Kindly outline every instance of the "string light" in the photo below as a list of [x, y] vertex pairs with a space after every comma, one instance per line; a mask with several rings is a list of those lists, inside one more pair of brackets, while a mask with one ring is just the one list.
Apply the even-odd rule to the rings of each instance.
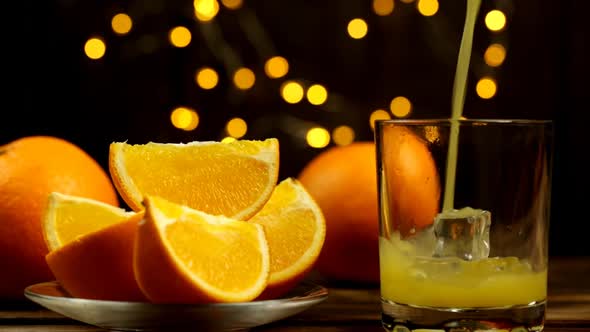
[[437, 0], [418, 0], [417, 5], [417, 7], [418, 11], [424, 16], [428, 16], [426, 17], [432, 16], [436, 14], [439, 8], [439, 4]]
[[218, 76], [217, 72], [213, 69], [208, 67], [204, 67], [197, 71], [195, 78], [197, 85], [202, 88], [206, 90], [213, 89], [218, 83]]
[[373, 10], [377, 15], [384, 16], [390, 15], [393, 11], [394, 9], [394, 1], [392, 0], [373, 0]]
[[316, 105], [320, 105], [326, 102], [328, 95], [326, 88], [319, 84], [315, 84], [308, 88], [306, 96], [307, 96], [307, 99], [311, 104]]
[[99, 59], [103, 57], [106, 51], [106, 45], [102, 39], [97, 37], [93, 38], [91, 38], [87, 40], [84, 46], [84, 51], [88, 58], [95, 60]]
[[285, 101], [291, 104], [295, 104], [299, 102], [303, 99], [304, 94], [304, 90], [301, 84], [297, 82], [293, 81], [286, 81], [281, 87], [280, 92], [281, 90], [281, 95]]
[[237, 9], [241, 8], [243, 4], [243, 1], [241, 0], [222, 0], [221, 2], [226, 8], [234, 10]]
[[173, 126], [177, 128], [182, 130], [189, 131], [194, 130], [198, 126], [199, 122], [199, 117], [196, 111], [192, 109], [185, 107], [178, 107], [172, 111], [170, 116]]
[[289, 69], [289, 64], [287, 60], [283, 57], [279, 56], [274, 56], [266, 61], [264, 69], [268, 77], [273, 78], [279, 78], [284, 76], [288, 73]]
[[233, 80], [235, 85], [238, 89], [245, 90], [252, 88], [255, 82], [255, 75], [253, 71], [251, 69], [243, 67], [243, 68], [238, 69], [235, 73], [233, 77]]
[[489, 99], [495, 96], [495, 95], [497, 91], [497, 85], [495, 81], [495, 80], [489, 77], [484, 77], [479, 80], [476, 85], [476, 91], [478, 96], [483, 99]]
[[390, 115], [387, 111], [380, 109], [374, 111], [370, 114], [369, 121], [371, 129], [374, 129], [375, 125], [375, 121], [380, 120], [386, 120], [391, 119]]
[[111, 21], [111, 26], [114, 32], [120, 35], [124, 35], [129, 33], [131, 29], [133, 24], [131, 19], [127, 14], [121, 13], [114, 16]]
[[484, 54], [484, 60], [486, 64], [492, 67], [496, 67], [501, 65], [505, 59], [506, 55], [506, 51], [504, 47], [500, 44], [491, 44], [486, 50]]
[[330, 142], [330, 134], [325, 128], [321, 127], [314, 127], [309, 129], [306, 135], [306, 140], [308, 145], [314, 148], [323, 148], [327, 146]]
[[333, 140], [336, 145], [343, 146], [351, 144], [354, 140], [355, 136], [355, 132], [354, 131], [351, 127], [345, 125], [337, 127], [333, 130], [332, 135]]
[[499, 31], [503, 29], [505, 27], [506, 23], [506, 17], [505, 15], [502, 11], [498, 10], [492, 10], [486, 14], [485, 19], [485, 23], [488, 29], [492, 31]]
[[176, 47], [181, 48], [188, 46], [190, 44], [192, 37], [191, 33], [187, 28], [182, 26], [179, 26], [172, 29], [169, 34], [169, 39], [172, 45]]
[[354, 39], [361, 39], [366, 36], [368, 29], [367, 23], [364, 20], [359, 18], [356, 18], [351, 20], [348, 24], [347, 29], [349, 35]]
[[218, 14], [219, 10], [219, 4], [217, 0], [194, 0], [193, 4], [195, 12], [195, 15], [198, 20], [202, 22], [208, 22], [212, 20]]
[[412, 109], [412, 105], [408, 98], [402, 96], [398, 96], [393, 99], [390, 104], [390, 109], [393, 115], [397, 117], [405, 117], [409, 115]]
[[237, 139], [241, 138], [242, 137], [246, 134], [247, 130], [247, 124], [243, 119], [239, 118], [232, 118], [226, 125], [226, 131], [228, 135]]

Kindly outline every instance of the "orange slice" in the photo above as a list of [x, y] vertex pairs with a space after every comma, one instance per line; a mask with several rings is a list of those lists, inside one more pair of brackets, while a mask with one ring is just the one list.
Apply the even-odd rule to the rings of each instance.
[[272, 138], [262, 141], [254, 141], [242, 140], [229, 143], [213, 142], [192, 142], [184, 144], [160, 143], [152, 143], [137, 145], [117, 142], [110, 144], [109, 161], [109, 170], [114, 183], [118, 191], [127, 204], [134, 210], [141, 210], [144, 196], [157, 196], [172, 202], [190, 207], [214, 215], [222, 215], [232, 218], [244, 220], [250, 217], [260, 210], [270, 196], [278, 178], [279, 156], [278, 140]]
[[137, 234], [134, 261], [134, 270], [140, 288], [150, 301], [157, 303], [198, 303], [221, 302], [245, 302], [255, 298], [266, 288], [269, 270], [269, 256], [268, 247], [262, 226], [221, 216], [214, 216], [153, 196], [145, 196], [146, 213], [144, 221], [139, 225]]
[[138, 286], [132, 268], [134, 239], [138, 223], [143, 216], [143, 212], [126, 212], [122, 209], [91, 199], [52, 193], [43, 220], [44, 236], [51, 251], [45, 257], [48, 265], [56, 279], [68, 293], [75, 297], [91, 299], [137, 301], [146, 300]]
[[270, 258], [270, 274], [267, 288], [261, 298], [273, 298], [283, 294], [294, 286], [310, 271], [318, 257], [324, 243], [326, 228], [324, 217], [319, 207], [299, 181], [289, 178], [284, 180], [275, 188], [271, 197], [265, 206], [253, 217], [249, 221], [263, 226], [269, 246]]

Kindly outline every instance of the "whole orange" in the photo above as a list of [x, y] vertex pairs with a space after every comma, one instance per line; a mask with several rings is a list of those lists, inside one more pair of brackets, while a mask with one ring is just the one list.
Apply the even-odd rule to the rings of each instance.
[[379, 228], [378, 213], [375, 147], [374, 142], [356, 142], [349, 145], [329, 148], [320, 153], [305, 166], [298, 177], [300, 181], [319, 205], [324, 215], [326, 224], [326, 235], [324, 245], [314, 268], [324, 277], [333, 280], [365, 282], [379, 282], [378, 230]]
[[48, 200], [48, 194], [53, 191], [95, 199], [114, 205], [119, 204], [116, 192], [108, 175], [94, 159], [77, 145], [57, 137], [41, 136], [31, 136], [18, 139], [0, 147], [0, 264], [3, 270], [0, 280], [0, 299], [24, 299], [23, 291], [26, 286], [53, 278], [45, 260], [48, 250], [43, 238], [41, 219]]

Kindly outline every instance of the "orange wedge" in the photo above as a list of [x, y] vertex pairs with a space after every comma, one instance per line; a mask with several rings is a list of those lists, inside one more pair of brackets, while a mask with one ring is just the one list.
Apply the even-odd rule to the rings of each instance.
[[222, 302], [245, 302], [256, 298], [266, 288], [269, 271], [269, 256], [268, 247], [262, 226], [221, 216], [214, 216], [153, 196], [146, 196], [145, 204], [146, 208], [145, 218], [139, 225], [136, 238], [134, 262], [134, 270], [139, 286], [148, 299], [156, 303], [199, 303]]
[[270, 258], [270, 274], [267, 288], [261, 296], [260, 299], [273, 298], [283, 294], [294, 286], [310, 271], [318, 257], [324, 242], [326, 231], [325, 221], [321, 210], [299, 181], [289, 178], [284, 180], [275, 188], [271, 197], [265, 206], [253, 217], [249, 221], [263, 226], [269, 246]]
[[142, 202], [146, 196], [157, 196], [172, 202], [215, 215], [222, 215], [236, 219], [245, 220], [259, 211], [269, 198], [278, 179], [279, 155], [279, 147], [278, 140], [272, 138], [262, 141], [239, 140], [230, 143], [212, 142], [192, 142], [184, 144], [160, 143], [151, 143], [140, 145], [133, 145], [122, 142], [111, 143], [109, 154], [109, 170], [114, 183], [121, 196], [132, 209], [137, 211], [143, 209]]
[[49, 267], [56, 279], [68, 293], [75, 297], [92, 299], [133, 301], [145, 299], [136, 282], [132, 267], [134, 238], [138, 223], [144, 213], [127, 212], [122, 209], [94, 200], [80, 197], [51, 193], [43, 221], [44, 236], [51, 252], [45, 257]]

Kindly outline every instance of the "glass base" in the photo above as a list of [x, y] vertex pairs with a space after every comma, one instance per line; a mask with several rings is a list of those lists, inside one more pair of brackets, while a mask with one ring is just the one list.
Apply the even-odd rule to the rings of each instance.
[[382, 324], [386, 331], [393, 332], [429, 331], [436, 332], [482, 332], [486, 331], [505, 332], [518, 332], [543, 331], [544, 325], [546, 301], [510, 307], [488, 308], [471, 308], [467, 309], [455, 308], [443, 308], [414, 306], [396, 303], [382, 298]]

